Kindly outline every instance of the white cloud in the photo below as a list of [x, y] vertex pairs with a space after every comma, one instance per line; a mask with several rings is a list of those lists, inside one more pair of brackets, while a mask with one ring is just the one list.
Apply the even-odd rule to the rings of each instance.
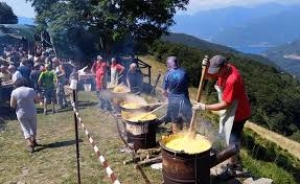
[[187, 8], [187, 11], [181, 12], [178, 13], [183, 14], [193, 14], [203, 10], [217, 9], [222, 8], [233, 6], [251, 7], [252, 6], [260, 4], [274, 2], [272, 3], [285, 4], [300, 4], [300, 0], [190, 0], [190, 2]]
[[34, 10], [30, 3], [26, 3], [26, 0], [0, 0], [1, 2], [5, 2], [10, 6], [12, 7], [14, 13], [19, 17], [23, 17], [34, 18], [35, 14]]

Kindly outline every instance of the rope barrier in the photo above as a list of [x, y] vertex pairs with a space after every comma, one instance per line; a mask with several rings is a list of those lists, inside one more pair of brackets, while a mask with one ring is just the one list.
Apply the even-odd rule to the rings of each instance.
[[107, 161], [104, 157], [100, 152], [89, 132], [82, 121], [82, 120], [75, 106], [75, 104], [73, 100], [70, 95], [71, 103], [72, 107], [77, 119], [84, 131], [87, 136], [89, 141], [93, 147], [94, 151], [97, 156], [97, 157], [102, 165], [106, 171], [107, 174], [110, 178], [113, 183], [114, 184], [121, 184], [117, 177], [109, 165]]

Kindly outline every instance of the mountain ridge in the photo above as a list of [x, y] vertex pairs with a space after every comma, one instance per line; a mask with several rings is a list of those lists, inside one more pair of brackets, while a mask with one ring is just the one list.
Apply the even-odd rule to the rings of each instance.
[[278, 46], [268, 50], [262, 54], [264, 56], [270, 59], [279, 66], [299, 79], [300, 79], [300, 39], [299, 39], [290, 43], [281, 45]]
[[[202, 11], [192, 15], [176, 15], [174, 19], [177, 24], [170, 28], [172, 32], [183, 32], [211, 42], [229, 46], [242, 46], [248, 44], [258, 44], [266, 42], [273, 44], [279, 44], [286, 43], [295, 39], [294, 35], [300, 31], [300, 25], [297, 21], [291, 22], [291, 19], [296, 20], [292, 15], [281, 21], [279, 15], [283, 14], [288, 14], [292, 12], [298, 16], [300, 13], [297, 13], [300, 8], [300, 4], [294, 5], [284, 5], [273, 3], [268, 3], [247, 8], [243, 7], [232, 7], [207, 11]], [[272, 20], [276, 23], [282, 22], [282, 25], [286, 25], [290, 21], [289, 26], [282, 26], [283, 28], [276, 30], [266, 29], [271, 27], [266, 20]], [[287, 39], [281, 38], [284, 29], [291, 31], [287, 36]], [[264, 22], [260, 24], [265, 28], [260, 30], [254, 28], [259, 22]], [[263, 39], [263, 35], [267, 38], [273, 35], [277, 35], [268, 40]], [[235, 43], [229, 42], [237, 36]], [[235, 33], [241, 33], [242, 37]], [[261, 39], [259, 41], [256, 37]], [[247, 37], [247, 40], [243, 39]], [[293, 22], [293, 27], [291, 26]], [[251, 41], [252, 39], [256, 41]], [[252, 28], [248, 28], [252, 26]]]
[[211, 43], [207, 41], [198, 38], [194, 36], [183, 33], [170, 33], [170, 34], [163, 37], [162, 38], [163, 41], [165, 41], [173, 43], [177, 43], [203, 50], [213, 50], [218, 51], [222, 53], [229, 53], [234, 54], [253, 59], [253, 60], [257, 60], [262, 63], [269, 66], [275, 67], [275, 68], [280, 70], [281, 69], [270, 60], [260, 55], [243, 53], [234, 49], [230, 47], [219, 44]]

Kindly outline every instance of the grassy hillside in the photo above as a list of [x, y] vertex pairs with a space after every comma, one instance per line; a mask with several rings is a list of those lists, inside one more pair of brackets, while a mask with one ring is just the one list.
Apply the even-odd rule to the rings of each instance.
[[300, 79], [300, 40], [296, 40], [296, 41], [276, 47], [266, 51], [263, 55], [276, 63], [276, 64], [287, 72], [295, 76]]
[[206, 51], [211, 50], [224, 53], [229, 53], [241, 56], [249, 59], [253, 59], [258, 61], [266, 65], [272, 66], [274, 67], [278, 67], [276, 64], [267, 58], [259, 55], [242, 53], [229, 47], [218, 44], [211, 43], [200, 39], [193, 36], [181, 33], [171, 33], [168, 35], [163, 37], [162, 40], [168, 42], [178, 44], [182, 44], [191, 47]]

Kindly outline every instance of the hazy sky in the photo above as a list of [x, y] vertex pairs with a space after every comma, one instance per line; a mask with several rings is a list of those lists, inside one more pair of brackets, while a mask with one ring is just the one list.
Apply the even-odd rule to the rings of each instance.
[[272, 3], [287, 4], [300, 4], [300, 0], [190, 0], [190, 3], [187, 8], [187, 11], [182, 12], [180, 13], [189, 14], [193, 14], [199, 12], [197, 11], [205, 10], [223, 8], [233, 6], [238, 6], [249, 7], [260, 4], [274, 2]]
[[[246, 7], [269, 2], [275, 2], [283, 4], [293, 4], [297, 3], [300, 4], [300, 0], [190, 0], [190, 3], [187, 11], [180, 13], [189, 14], [193, 14], [197, 12], [202, 10], [213, 9], [228, 7], [235, 5], [236, 6], [242, 6]], [[0, 0], [1, 1], [5, 2], [13, 8], [13, 10], [17, 16], [28, 17], [34, 17], [34, 11], [30, 4], [26, 3], [25, 4], [26, 0]]]

